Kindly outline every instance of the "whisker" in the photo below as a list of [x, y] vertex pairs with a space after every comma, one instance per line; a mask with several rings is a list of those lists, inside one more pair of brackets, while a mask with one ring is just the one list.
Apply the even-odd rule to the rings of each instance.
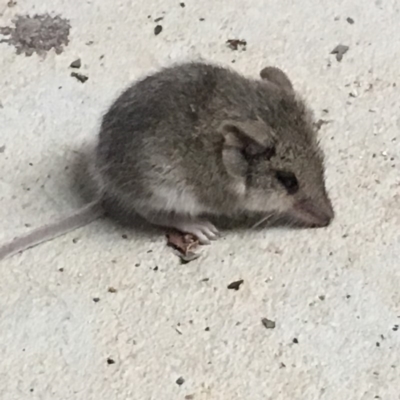
[[272, 218], [272, 214], [270, 215], [268, 215], [260, 220], [261, 221], [256, 222], [251, 228], [252, 229], [254, 229], [259, 226], [263, 223], [271, 219]]

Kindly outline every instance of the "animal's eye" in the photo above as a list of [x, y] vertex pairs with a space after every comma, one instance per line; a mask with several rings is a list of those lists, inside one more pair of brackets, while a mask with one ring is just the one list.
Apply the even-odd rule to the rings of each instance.
[[269, 161], [272, 157], [276, 155], [276, 150], [274, 146], [270, 146], [272, 147], [267, 148], [264, 153], [264, 155], [265, 159]]
[[299, 188], [299, 185], [296, 177], [294, 173], [286, 171], [280, 170], [276, 172], [276, 177], [278, 180], [285, 188], [289, 194], [293, 194], [297, 192]]

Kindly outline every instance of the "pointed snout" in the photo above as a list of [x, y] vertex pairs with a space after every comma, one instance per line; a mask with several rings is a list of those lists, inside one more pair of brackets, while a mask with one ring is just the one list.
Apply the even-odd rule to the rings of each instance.
[[333, 219], [334, 217], [334, 211], [331, 202], [328, 200], [325, 204], [319, 207], [318, 206], [319, 210], [317, 217], [318, 220], [319, 218], [319, 224], [316, 224], [316, 227], [325, 227], [329, 225]]
[[295, 213], [300, 222], [308, 226], [313, 227], [325, 227], [330, 224], [334, 217], [334, 211], [330, 201], [327, 197], [323, 202], [317, 202], [309, 199], [296, 203], [294, 207]]

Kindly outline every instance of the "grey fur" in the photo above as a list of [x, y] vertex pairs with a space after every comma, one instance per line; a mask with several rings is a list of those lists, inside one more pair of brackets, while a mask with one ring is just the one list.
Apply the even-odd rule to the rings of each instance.
[[[189, 218], [197, 218], [200, 214], [231, 215], [246, 212], [282, 212], [308, 225], [326, 225], [334, 215], [325, 190], [323, 156], [317, 142], [311, 113], [295, 92], [289, 79], [281, 70], [271, 67], [265, 68], [261, 74], [264, 80], [250, 80], [228, 69], [204, 63], [187, 63], [167, 68], [134, 84], [119, 97], [104, 117], [97, 152], [97, 169], [102, 186], [113, 207], [123, 207], [126, 212], [135, 211], [156, 224], [164, 221], [167, 215], [187, 213]], [[197, 210], [186, 210], [162, 200], [159, 193], [166, 188], [178, 196], [187, 192], [198, 204]], [[275, 170], [287, 170], [295, 172], [300, 184], [300, 192], [290, 196], [274, 176]], [[246, 151], [257, 146], [262, 154], [270, 146], [275, 146], [276, 154], [267, 161], [261, 154], [245, 155]], [[314, 216], [304, 216], [305, 212]]]
[[[68, 218], [53, 231], [57, 235], [80, 226], [77, 215], [86, 213], [87, 221], [97, 218], [102, 214], [98, 207], [102, 202], [103, 209], [111, 214], [139, 214], [152, 223], [195, 234], [203, 244], [218, 236], [218, 230], [203, 217], [208, 214], [219, 216], [234, 216], [255, 212], [265, 216], [271, 214], [286, 215], [295, 223], [307, 226], [327, 226], [335, 214], [325, 190], [323, 156], [317, 140], [311, 112], [294, 90], [291, 82], [284, 72], [274, 67], [266, 67], [260, 72], [261, 79], [249, 79], [223, 67], [199, 62], [179, 64], [162, 70], [137, 82], [123, 92], [104, 116], [94, 157], [95, 177], [100, 190], [99, 201], [92, 203], [94, 213], [88, 216], [88, 209], [78, 211], [74, 216], [74, 223]], [[14, 241], [13, 253], [33, 246], [22, 237]], [[0, 249], [0, 259], [10, 255], [10, 245], [2, 245]], [[47, 234], [45, 238], [32, 235], [28, 236], [36, 243], [51, 239]], [[51, 224], [38, 232], [49, 232]]]

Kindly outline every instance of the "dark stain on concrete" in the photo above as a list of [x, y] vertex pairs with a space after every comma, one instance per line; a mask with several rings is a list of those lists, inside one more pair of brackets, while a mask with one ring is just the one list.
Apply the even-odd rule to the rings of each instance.
[[40, 55], [43, 55], [54, 48], [57, 55], [63, 52], [63, 48], [68, 45], [69, 41], [70, 25], [69, 20], [63, 18], [59, 16], [52, 16], [48, 14], [42, 14], [33, 16], [25, 15], [18, 15], [13, 21], [14, 27], [0, 27], [0, 34], [6, 36], [10, 36], [6, 39], [2, 39], [0, 42], [5, 42], [15, 47], [18, 54], [24, 54], [29, 57], [35, 52]]

